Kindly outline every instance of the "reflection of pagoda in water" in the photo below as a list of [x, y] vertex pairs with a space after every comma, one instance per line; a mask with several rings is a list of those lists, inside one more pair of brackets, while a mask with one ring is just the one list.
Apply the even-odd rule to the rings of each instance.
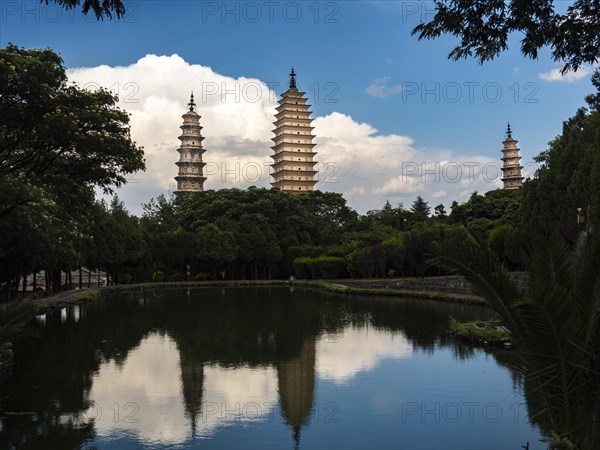
[[182, 385], [185, 413], [191, 423], [192, 437], [195, 437], [196, 431], [197, 416], [201, 413], [202, 407], [204, 373], [203, 362], [194, 360], [194, 358], [187, 355], [186, 352], [180, 351], [180, 364]]
[[312, 411], [315, 379], [315, 366], [316, 346], [315, 337], [311, 336], [302, 345], [299, 355], [291, 359], [281, 362], [277, 364], [279, 396], [280, 405], [282, 414], [287, 424], [291, 426], [293, 431], [294, 440], [297, 446], [300, 441], [300, 430], [309, 420]]
[[[302, 343], [299, 353], [295, 356], [276, 363], [278, 386], [280, 408], [284, 421], [293, 429], [293, 435], [296, 446], [299, 444], [301, 428], [308, 423], [312, 411], [315, 379], [316, 343], [315, 336], [310, 336]], [[196, 437], [196, 430], [198, 419], [202, 413], [204, 374], [204, 361], [199, 358], [195, 358], [193, 354], [180, 347], [180, 362], [183, 398], [186, 415], [190, 421], [192, 437]]]

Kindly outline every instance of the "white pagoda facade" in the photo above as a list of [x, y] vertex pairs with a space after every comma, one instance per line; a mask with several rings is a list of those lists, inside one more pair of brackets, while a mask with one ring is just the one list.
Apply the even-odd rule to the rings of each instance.
[[502, 148], [503, 157], [501, 158], [503, 162], [502, 173], [503, 188], [509, 190], [521, 189], [523, 181], [521, 159], [519, 152], [518, 141], [513, 138], [510, 124], [508, 124], [506, 138], [503, 142], [503, 150]]
[[275, 143], [271, 148], [274, 152], [271, 156], [273, 160], [271, 175], [273, 179], [272, 186], [286, 192], [295, 193], [301, 193], [313, 190], [316, 183], [315, 176], [317, 174], [314, 147], [315, 148], [313, 131], [310, 107], [305, 96], [305, 92], [299, 91], [297, 87], [294, 69], [292, 68], [290, 75], [289, 89], [283, 93], [276, 110], [274, 136], [271, 140]]
[[180, 155], [179, 160], [176, 164], [178, 167], [178, 176], [174, 177], [177, 182], [177, 189], [174, 194], [179, 195], [196, 192], [203, 191], [205, 178], [203, 174], [203, 169], [205, 165], [203, 161], [202, 156], [205, 151], [202, 147], [203, 138], [201, 132], [202, 128], [199, 123], [201, 116], [195, 112], [195, 106], [193, 92], [190, 99], [189, 110], [182, 116], [183, 124], [181, 125], [182, 133], [179, 137], [181, 144], [178, 150]]

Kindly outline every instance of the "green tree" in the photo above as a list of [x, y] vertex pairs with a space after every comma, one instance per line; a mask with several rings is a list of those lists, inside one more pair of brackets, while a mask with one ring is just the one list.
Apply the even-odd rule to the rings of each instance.
[[230, 232], [220, 230], [215, 224], [208, 224], [200, 229], [196, 238], [196, 245], [198, 258], [204, 261], [210, 262], [213, 266], [214, 279], [217, 279], [217, 271], [225, 269], [225, 265], [235, 260], [237, 256], [238, 250], [236, 244], [234, 235]]
[[390, 227], [404, 231], [409, 227], [409, 221], [413, 215], [411, 212], [405, 209], [402, 203], [399, 203], [397, 207], [393, 208], [387, 200], [385, 206], [380, 210], [368, 211], [366, 218], [370, 226], [379, 225]]
[[146, 242], [143, 237], [143, 233], [138, 224], [138, 219], [130, 215], [121, 201], [115, 196], [112, 200], [109, 208], [103, 216], [104, 222], [101, 229], [102, 233], [99, 237], [103, 242], [105, 252], [102, 254], [103, 258], [98, 263], [103, 267], [105, 267], [112, 280], [113, 283], [117, 284], [121, 282], [124, 274], [129, 271], [139, 267], [146, 253]]
[[600, 226], [600, 104], [597, 99], [600, 94], [600, 73], [595, 73], [592, 78], [596, 93], [587, 97], [588, 107], [579, 109], [573, 117], [564, 122], [562, 133], [549, 144], [549, 148], [535, 159], [540, 165], [533, 179], [525, 183], [523, 189], [523, 200], [520, 211], [524, 226], [529, 234], [551, 230], [556, 230], [570, 242], [574, 242], [581, 229], [576, 220], [577, 209], [582, 208], [590, 224], [594, 227]]
[[[144, 168], [143, 151], [131, 141], [129, 133], [129, 116], [115, 106], [117, 99], [105, 90], [90, 92], [68, 83], [62, 59], [53, 50], [21, 49], [12, 44], [0, 50], [0, 232], [0, 265], [10, 269], [0, 275], [0, 290], [11, 293], [18, 277], [43, 269], [51, 291], [61, 288], [61, 270], [68, 273], [82, 263], [83, 258], [91, 259], [96, 252], [91, 248], [92, 238], [89, 232], [93, 224], [94, 189], [99, 188], [109, 193], [113, 187], [124, 184], [128, 175]], [[20, 223], [20, 229], [14, 228], [14, 223]]]
[[176, 218], [174, 202], [161, 195], [142, 206], [144, 210], [139, 225], [144, 234], [144, 238], [147, 244], [148, 262], [144, 261], [143, 273], [146, 277], [153, 271], [159, 270], [165, 272], [172, 277], [178, 274], [184, 275], [187, 280], [187, 265], [191, 270], [196, 256], [195, 246], [190, 244], [195, 242], [195, 234], [181, 226]]
[[274, 233], [269, 228], [265, 228], [265, 234], [267, 241], [262, 253], [263, 260], [267, 267], [267, 278], [270, 280], [272, 277], [272, 273], [273, 269], [283, 258], [283, 252], [275, 237]]
[[382, 242], [382, 247], [387, 258], [388, 268], [394, 270], [394, 273], [401, 276], [404, 276], [404, 266], [406, 257], [405, 240], [405, 236], [403, 233], [402, 235], [390, 238]]
[[520, 268], [521, 262], [521, 254], [523, 246], [523, 241], [521, 235], [516, 228], [508, 224], [504, 224], [498, 226], [491, 230], [487, 238], [487, 244], [496, 257], [502, 262], [504, 266], [511, 270]]
[[352, 266], [359, 276], [368, 278], [379, 277], [384, 277], [386, 273], [387, 259], [380, 243], [376, 245], [367, 247], [356, 252]]
[[486, 240], [489, 236], [492, 230], [500, 225], [500, 222], [497, 220], [493, 220], [486, 217], [477, 217], [475, 218], [471, 218], [469, 219], [466, 227], [469, 232], [474, 236], [479, 239]]
[[436, 218], [443, 219], [447, 217], [447, 213], [443, 204], [438, 204], [434, 209]]
[[345, 230], [357, 226], [359, 221], [356, 213], [347, 206], [345, 200], [341, 195], [316, 191], [300, 196], [289, 195], [277, 189], [266, 189], [251, 187], [246, 190], [234, 189], [209, 190], [176, 199], [175, 219], [183, 229], [195, 233], [209, 224], [215, 224], [223, 231], [229, 231], [234, 235], [240, 252], [233, 265], [242, 278], [247, 276], [247, 266], [253, 267], [255, 277], [261, 274], [268, 277], [273, 270], [281, 277], [293, 273], [292, 265], [295, 258], [310, 255], [302, 253], [303, 249], [318, 248], [314, 256], [319, 256], [324, 246], [341, 244]]
[[152, 232], [163, 233], [172, 231], [177, 228], [177, 223], [174, 208], [174, 204], [172, 200], [168, 200], [165, 196], [161, 194], [156, 199], [152, 199], [147, 203], [142, 205], [143, 211], [142, 217], [140, 223], [147, 232]]
[[62, 58], [51, 50], [24, 50], [10, 44], [0, 52], [0, 174], [18, 179], [23, 178], [33, 183], [40, 182], [55, 188], [80, 184], [101, 188], [108, 191], [125, 183], [128, 175], [144, 168], [143, 151], [130, 140], [128, 114], [116, 107], [117, 98], [108, 91], [103, 89], [93, 92], [68, 84]]
[[426, 201], [419, 195], [418, 195], [411, 208], [412, 212], [421, 219], [425, 219], [430, 216], [431, 209]]
[[276, 236], [264, 217], [255, 215], [247, 215], [242, 217], [239, 223], [239, 230], [236, 234], [238, 246], [238, 257], [241, 263], [241, 275], [245, 280], [246, 268], [247, 263], [253, 263], [254, 267], [254, 279], [258, 278], [258, 267], [261, 263], [266, 265], [270, 276], [273, 265], [281, 260], [283, 256], [281, 249], [278, 244]]
[[460, 204], [454, 201], [451, 207], [451, 213], [449, 217], [450, 222], [467, 225], [475, 219], [484, 219], [490, 221], [497, 221], [503, 223], [517, 223], [519, 219], [519, 210], [521, 202], [521, 190], [511, 190], [497, 189], [488, 192], [482, 195], [476, 191], [472, 193], [468, 201]]

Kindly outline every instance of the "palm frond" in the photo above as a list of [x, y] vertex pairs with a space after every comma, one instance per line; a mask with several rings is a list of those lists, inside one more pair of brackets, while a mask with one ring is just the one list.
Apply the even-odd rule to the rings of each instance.
[[15, 300], [7, 303], [0, 304], [0, 343], [8, 342], [20, 337], [36, 335], [36, 330], [26, 325], [26, 323], [35, 313], [37, 308], [32, 302]]
[[540, 236], [533, 239], [530, 254], [526, 259], [528, 278], [528, 288], [526, 293], [515, 285], [505, 268], [497, 260], [484, 242], [479, 242], [472, 238], [434, 246], [435, 257], [428, 262], [461, 276], [471, 283], [474, 293], [483, 297], [512, 333], [522, 360], [521, 368], [531, 391], [541, 395], [544, 403], [533, 414], [547, 413], [556, 434], [583, 449], [591, 449], [596, 441], [597, 420], [600, 416], [598, 394], [600, 363], [598, 356], [600, 333], [600, 240], [590, 233], [584, 233], [579, 239], [573, 249], [557, 236], [546, 238]]
[[435, 265], [452, 273], [463, 276], [471, 285], [474, 293], [482, 297], [488, 302], [517, 341], [521, 341], [520, 330], [511, 309], [512, 305], [522, 299], [522, 293], [512, 281], [508, 273], [484, 244], [476, 241], [472, 236], [466, 240], [438, 243], [433, 246], [435, 257], [429, 260], [428, 264]]

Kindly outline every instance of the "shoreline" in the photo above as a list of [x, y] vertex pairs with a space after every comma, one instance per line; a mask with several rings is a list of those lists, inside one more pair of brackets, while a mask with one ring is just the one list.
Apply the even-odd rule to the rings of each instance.
[[[222, 281], [192, 281], [126, 284], [86, 288], [60, 292], [51, 296], [31, 299], [39, 314], [51, 311], [57, 308], [86, 303], [98, 298], [105, 293], [134, 291], [148, 289], [170, 289], [193, 288], [226, 287], [281, 286], [316, 288], [332, 293], [350, 295], [366, 295], [392, 297], [433, 300], [460, 303], [487, 305], [484, 299], [471, 294], [457, 294], [444, 291], [396, 289], [385, 287], [378, 288], [372, 287], [366, 288], [347, 285], [361, 280], [296, 280], [292, 281], [284, 280], [224, 280]], [[382, 279], [381, 284], [385, 285], [389, 284], [390, 279]], [[370, 283], [377, 282], [371, 278]]]
[[[300, 286], [318, 288], [329, 292], [350, 295], [367, 295], [393, 297], [434, 300], [457, 303], [465, 303], [485, 305], [488, 304], [480, 297], [469, 294], [457, 294], [444, 291], [424, 290], [395, 289], [390, 287], [372, 288], [357, 287], [344, 284], [345, 280], [337, 280], [333, 281], [319, 280], [309, 281], [294, 281], [289, 284], [293, 286], [296, 285]], [[387, 284], [390, 279], [382, 279], [382, 284]], [[353, 283], [359, 280], [352, 280]]]

